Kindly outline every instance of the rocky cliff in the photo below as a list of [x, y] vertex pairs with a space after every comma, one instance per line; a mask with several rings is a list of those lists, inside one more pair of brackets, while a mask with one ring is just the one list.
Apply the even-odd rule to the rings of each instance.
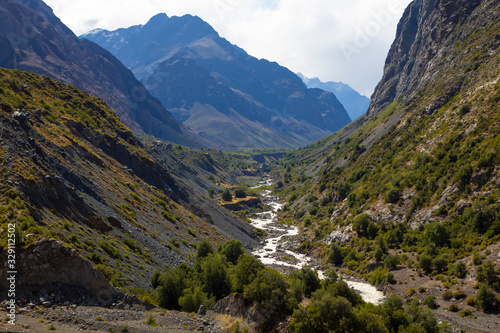
[[41, 0], [5, 0], [0, 5], [0, 15], [2, 22], [0, 29], [0, 66], [10, 68], [40, 73], [73, 85], [89, 93], [100, 97], [114, 109], [122, 120], [132, 129], [150, 134], [166, 140], [193, 146], [208, 145], [204, 140], [185, 128], [164, 109], [159, 101], [152, 97], [144, 87], [122, 63], [108, 52], [97, 45], [86, 40], [80, 40], [55, 16], [50, 8]]
[[[424, 87], [444, 78], [442, 69], [452, 66], [463, 71], [459, 66], [468, 53], [480, 51], [465, 48], [462, 43], [475, 32], [482, 29], [495, 18], [494, 10], [490, 11], [495, 3], [486, 3], [480, 0], [421, 0], [412, 2], [408, 7], [398, 25], [396, 36], [387, 57], [383, 77], [375, 90], [370, 107], [367, 113], [368, 117], [379, 112], [398, 99], [402, 102], [407, 102]], [[455, 71], [453, 75], [447, 75], [446, 90], [437, 102], [436, 108], [441, 107], [460, 91], [465, 77], [464, 73]], [[489, 52], [487, 49], [481, 51]]]

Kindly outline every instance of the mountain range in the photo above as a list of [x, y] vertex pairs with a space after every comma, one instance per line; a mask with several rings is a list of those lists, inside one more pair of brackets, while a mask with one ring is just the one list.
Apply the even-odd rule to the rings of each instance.
[[224, 39], [207, 23], [195, 16], [169, 17], [165, 14], [157, 14], [146, 24], [113, 31], [98, 29], [81, 36], [98, 44], [112, 53], [126, 65], [178, 120], [200, 135], [218, 143], [238, 147], [296, 147], [306, 145], [348, 124], [350, 119], [343, 106], [332, 93], [317, 89], [308, 89], [297, 75], [277, 64], [263, 59], [259, 60], [249, 55], [243, 50]]
[[297, 73], [297, 74], [309, 88], [317, 88], [334, 93], [335, 95], [345, 108], [351, 119], [354, 120], [365, 114], [370, 104], [370, 100], [368, 97], [364, 96], [345, 83], [332, 81], [324, 82], [321, 81], [317, 78], [307, 78], [301, 73]]
[[[40, 0], [8, 0], [0, 2], [0, 65], [10, 68], [0, 68], [0, 179], [0, 259], [7, 261], [8, 236], [16, 241], [17, 296], [29, 315], [40, 314], [39, 325], [43, 325], [54, 297], [62, 304], [78, 304], [78, 308], [62, 306], [53, 309], [80, 312], [80, 305], [113, 304], [115, 299], [128, 300], [124, 293], [137, 295], [136, 303], [153, 301], [163, 289], [151, 290], [152, 276], [174, 286], [186, 273], [209, 270], [216, 265], [200, 264], [195, 255], [198, 244], [239, 240], [247, 250], [259, 245], [261, 232], [244, 221], [250, 211], [231, 212], [210, 197], [268, 172], [276, 182], [272, 192], [285, 202], [277, 218], [297, 226], [299, 233], [278, 246], [297, 248], [321, 263], [371, 282], [390, 294], [382, 306], [367, 305], [338, 280], [332, 269], [323, 285], [309, 267], [291, 274], [289, 280], [266, 268], [257, 274], [250, 259], [242, 275], [252, 282], [219, 303], [224, 314], [249, 302], [248, 295], [271, 285], [260, 297], [273, 301], [250, 304], [265, 314], [287, 294], [302, 295], [309, 280], [324, 286], [306, 302], [296, 301], [286, 320], [291, 330], [335, 329], [347, 324], [384, 331], [439, 331], [431, 312], [463, 331], [498, 332], [498, 267], [500, 230], [500, 1], [496, 0], [414, 0], [405, 11], [385, 63], [383, 78], [376, 88], [367, 112], [343, 128], [307, 146], [274, 155], [227, 154], [215, 149], [191, 149], [150, 137], [146, 133], [184, 144], [246, 146], [298, 146], [332, 131], [338, 119], [348, 120], [335, 95], [319, 89], [307, 89], [299, 77], [279, 65], [253, 58], [221, 38], [201, 19], [191, 16], [169, 18], [161, 13], [147, 24], [113, 32], [99, 30], [85, 36], [116, 48], [128, 57], [127, 67], [109, 52], [89, 40], [76, 38]], [[227, 128], [232, 127], [233, 143], [200, 129], [214, 115]], [[178, 283], [175, 287], [190, 296], [206, 287], [206, 281], [188, 286]], [[119, 303], [140, 318], [134, 328], [145, 327], [146, 314]], [[0, 270], [1, 296], [8, 289], [6, 269]], [[327, 304], [338, 304], [338, 318], [329, 313], [320, 314]], [[63, 323], [79, 329], [83, 323], [53, 314]], [[94, 328], [108, 323], [101, 315], [91, 322]], [[104, 330], [129, 330], [121, 326], [100, 326]], [[207, 258], [221, 258], [222, 245], [214, 256], [205, 250]], [[45, 308], [28, 310], [33, 299]], [[171, 115], [170, 111], [194, 129], [190, 130]], [[245, 265], [226, 264], [221, 272]], [[156, 45], [163, 35], [170, 43]], [[177, 312], [160, 312], [156, 318]], [[256, 130], [248, 140], [242, 136]], [[165, 267], [164, 274], [152, 272]], [[443, 323], [439, 330], [450, 331]], [[175, 34], [163, 33], [171, 27]], [[240, 325], [240, 315], [232, 319]]]

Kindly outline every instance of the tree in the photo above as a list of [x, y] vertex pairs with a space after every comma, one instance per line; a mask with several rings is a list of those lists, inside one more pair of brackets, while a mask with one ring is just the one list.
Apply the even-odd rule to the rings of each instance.
[[232, 239], [228, 241], [222, 246], [220, 253], [224, 255], [226, 257], [227, 261], [236, 264], [238, 259], [244, 252], [244, 250], [242, 246], [241, 241]]
[[202, 304], [208, 307], [208, 303], [212, 303], [210, 302], [214, 300], [209, 301], [207, 295], [201, 288], [197, 286], [198, 287], [193, 287], [185, 289], [183, 293], [183, 296], [179, 298], [179, 304], [184, 312], [197, 312]]
[[289, 286], [284, 277], [276, 271], [271, 269], [266, 269], [259, 271], [255, 279], [248, 285], [244, 289], [244, 296], [255, 301], [265, 305], [268, 309], [280, 312], [285, 312], [292, 308], [289, 305], [295, 306], [297, 302], [289, 299], [291, 296], [288, 292]]
[[496, 297], [491, 287], [485, 284], [481, 284], [476, 299], [478, 307], [486, 310], [490, 310], [494, 308], [496, 304]]
[[322, 288], [314, 293], [310, 304], [304, 308], [300, 308], [293, 313], [293, 319], [290, 325], [290, 330], [295, 333], [310, 332], [320, 333], [337, 332], [355, 332], [356, 325], [355, 314], [352, 304], [346, 299], [342, 297], [336, 297]]
[[219, 299], [229, 294], [231, 290], [231, 286], [229, 278], [226, 267], [226, 263], [224, 259], [221, 255], [210, 253], [207, 257], [202, 260], [200, 267], [200, 280], [202, 284], [204, 290], [208, 295], [212, 295]]
[[198, 243], [197, 248], [196, 259], [207, 257], [209, 254], [214, 253], [213, 247], [212, 246], [210, 242], [207, 238], [204, 238]]
[[233, 289], [239, 292], [243, 292], [245, 286], [251, 283], [255, 278], [259, 272], [265, 268], [261, 261], [250, 255], [243, 253], [238, 259], [236, 265], [233, 270]]
[[386, 257], [385, 255], [384, 262], [385, 266], [390, 270], [395, 269], [400, 262], [400, 257], [397, 255], [387, 255]]
[[342, 250], [338, 244], [336, 243], [332, 243], [331, 246], [329, 257], [329, 261], [334, 264], [337, 265], [342, 265], [344, 258], [344, 256]]
[[231, 192], [230, 193], [229, 189], [225, 188], [222, 193], [221, 196], [221, 198], [225, 201], [230, 202], [228, 201], [232, 201], [233, 198]]
[[484, 262], [477, 268], [477, 271], [476, 280], [481, 283], [485, 283], [491, 286], [491, 285], [497, 281], [497, 276], [494, 265], [493, 264], [490, 260], [488, 260]]
[[175, 268], [169, 268], [158, 278], [159, 286], [157, 289], [158, 293], [158, 302], [160, 307], [179, 310], [180, 309], [178, 301], [182, 294], [186, 286], [185, 276], [183, 271], [174, 269]]
[[304, 294], [308, 297], [310, 297], [312, 293], [321, 287], [320, 279], [319, 279], [317, 271], [313, 269], [310, 266], [306, 265], [299, 270], [296, 270], [292, 272], [291, 276], [304, 282]]
[[[235, 196], [237, 198], [246, 198], [247, 195], [246, 192], [245, 188], [241, 187], [239, 187], [234, 190]], [[231, 201], [229, 200], [228, 200], [226, 201]]]
[[420, 268], [424, 270], [425, 272], [430, 273], [432, 268], [432, 258], [430, 255], [426, 254], [422, 254], [419, 259], [418, 263]]

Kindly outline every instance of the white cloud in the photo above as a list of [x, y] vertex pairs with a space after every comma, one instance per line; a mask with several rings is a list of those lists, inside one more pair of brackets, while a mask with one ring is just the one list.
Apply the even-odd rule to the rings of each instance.
[[310, 77], [316, 76], [325, 81], [342, 81], [349, 84], [362, 93], [369, 95], [380, 80], [386, 55], [395, 35], [396, 26], [405, 8], [412, 0], [308, 0], [204, 0], [87, 0], [83, 1], [69, 0], [46, 0], [47, 4], [53, 8], [56, 15], [78, 35], [94, 28], [114, 29], [145, 23], [155, 14], [163, 12], [170, 16], [189, 14], [198, 15], [209, 23], [225, 38], [244, 49], [251, 55], [277, 62], [295, 72], [299, 71]]

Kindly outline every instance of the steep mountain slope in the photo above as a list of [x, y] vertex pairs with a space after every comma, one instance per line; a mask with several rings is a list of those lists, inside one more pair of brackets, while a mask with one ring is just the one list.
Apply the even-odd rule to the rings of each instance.
[[317, 88], [334, 93], [335, 95], [345, 108], [351, 119], [356, 119], [365, 114], [370, 104], [370, 99], [367, 97], [362, 95], [345, 83], [329, 81], [330, 82], [323, 82], [316, 78], [309, 79], [300, 73], [297, 74], [309, 88]]
[[[480, 309], [495, 309], [495, 304], [464, 302], [440, 296], [443, 291], [459, 289], [467, 296], [483, 299], [484, 295], [497, 295], [499, 278], [497, 257], [500, 246], [500, 48], [500, 2], [492, 0], [472, 1], [416, 0], [409, 5], [399, 25], [396, 39], [388, 56], [383, 78], [376, 90], [368, 113], [343, 130], [285, 158], [280, 173], [284, 186], [277, 192], [292, 202], [284, 209], [283, 217], [296, 219], [302, 226], [301, 249], [325, 256], [329, 252], [331, 261], [377, 284], [385, 282], [386, 287], [403, 295], [410, 295], [410, 284], [422, 287], [423, 292], [413, 295], [421, 300], [429, 296], [437, 296], [441, 315], [471, 331], [496, 332], [494, 320]], [[456, 310], [467, 310], [482, 319], [476, 321], [466, 320], [456, 313], [445, 311], [453, 303]], [[330, 242], [338, 244], [327, 248]]]
[[[105, 104], [102, 99], [91, 96], [75, 88], [41, 75], [14, 70], [0, 69], [0, 165], [1, 172], [0, 203], [0, 228], [7, 230], [7, 223], [16, 223], [17, 248], [54, 238], [77, 251], [78, 256], [91, 261], [115, 286], [144, 287], [149, 286], [149, 274], [143, 273], [164, 266], [175, 266], [189, 258], [199, 240], [206, 237], [215, 243], [227, 238], [240, 240], [247, 248], [256, 245], [251, 226], [234, 216], [201, 193], [206, 187], [189, 165], [182, 164], [173, 152], [171, 146], [159, 142], [151, 143], [155, 148], [145, 147]], [[23, 283], [36, 284], [45, 282], [42, 264], [40, 268], [18, 282], [19, 289]], [[28, 255], [22, 262], [23, 266], [36, 265]], [[7, 235], [4, 231], [1, 235], [2, 248], [7, 244]], [[213, 168], [222, 168], [211, 160], [205, 163]], [[198, 183], [199, 192], [185, 183]]]
[[90, 41], [78, 39], [53, 13], [51, 9], [40, 0], [5, 0], [0, 5], [0, 16], [2, 20], [0, 31], [0, 66], [44, 74], [80, 88], [91, 94], [98, 96], [115, 109], [119, 117], [132, 129], [150, 134], [163, 139], [194, 146], [201, 146], [204, 140], [185, 128], [164, 109], [159, 101], [152, 97], [143, 86], [123, 64], [108, 52]]
[[188, 15], [170, 18], [162, 13], [151, 19], [147, 24], [114, 31], [95, 30], [83, 36], [107, 49], [124, 62], [173, 115], [201, 135], [221, 143], [241, 147], [294, 147], [306, 145], [346, 125], [351, 120], [334, 94], [317, 89], [307, 89], [299, 78], [287, 69], [266, 60], [258, 60], [219, 36], [212, 27], [199, 18]]

